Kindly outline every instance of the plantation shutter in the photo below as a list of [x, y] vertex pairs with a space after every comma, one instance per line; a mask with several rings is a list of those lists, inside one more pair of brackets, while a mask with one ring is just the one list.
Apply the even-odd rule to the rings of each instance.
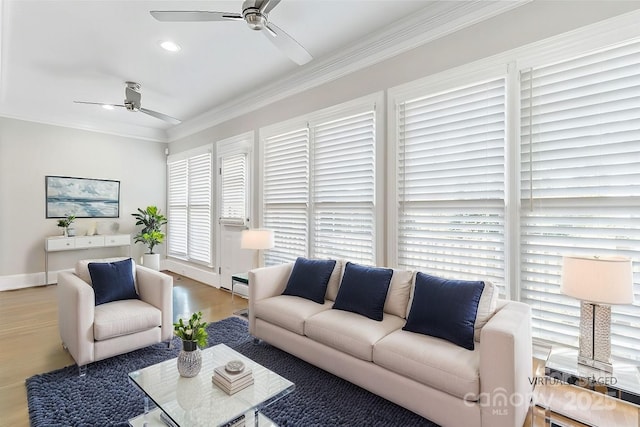
[[187, 171], [188, 161], [185, 159], [180, 160], [168, 163], [168, 222], [167, 231], [168, 255], [186, 259], [187, 253], [187, 232], [188, 192]]
[[313, 126], [312, 186], [313, 190], [313, 256], [319, 258], [341, 258], [360, 263], [371, 265], [375, 264], [374, 198], [375, 194], [375, 114], [373, 110], [363, 113]]
[[521, 276], [522, 300], [533, 306], [533, 336], [577, 347], [579, 332], [579, 300], [560, 294], [560, 279], [562, 254], [602, 255], [616, 254], [631, 257], [634, 261], [635, 305], [612, 306], [612, 355], [640, 361], [640, 342], [637, 338], [640, 324], [640, 271], [637, 259], [640, 245], [640, 43], [634, 43], [559, 63], [529, 70], [521, 74], [521, 188], [522, 208], [521, 215], [522, 265]]
[[248, 216], [247, 207], [247, 167], [248, 157], [246, 153], [221, 156], [221, 215], [220, 222], [226, 224], [230, 224], [245, 225]]
[[398, 120], [398, 235], [397, 239], [398, 265], [405, 268], [418, 269], [438, 276], [472, 280], [489, 279], [499, 286], [501, 294], [505, 294], [505, 247], [504, 243], [505, 221], [505, 80], [500, 78], [435, 94], [402, 100], [397, 104]]
[[212, 156], [210, 152], [209, 152], [189, 158], [189, 237], [188, 241], [189, 259], [193, 261], [200, 262], [210, 266], [212, 257], [211, 250], [211, 227], [212, 211], [211, 207], [212, 191]]
[[275, 230], [275, 248], [264, 251], [265, 265], [272, 265], [295, 261], [298, 256], [307, 256], [309, 214], [308, 210], [309, 196], [309, 133], [307, 127], [268, 137], [264, 140], [263, 213], [263, 222], [264, 228]]

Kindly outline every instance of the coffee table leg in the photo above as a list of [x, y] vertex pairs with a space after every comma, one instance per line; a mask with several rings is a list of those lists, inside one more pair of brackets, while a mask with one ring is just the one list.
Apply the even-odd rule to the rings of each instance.
[[144, 398], [144, 412], [143, 423], [143, 427], [147, 427], [148, 425], [149, 402], [149, 399], [147, 395], [145, 395]]

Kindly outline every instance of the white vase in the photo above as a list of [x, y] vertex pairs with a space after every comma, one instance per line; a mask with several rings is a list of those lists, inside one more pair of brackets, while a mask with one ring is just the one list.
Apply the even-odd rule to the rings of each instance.
[[158, 271], [160, 270], [160, 258], [159, 254], [144, 254], [143, 257], [143, 266]]

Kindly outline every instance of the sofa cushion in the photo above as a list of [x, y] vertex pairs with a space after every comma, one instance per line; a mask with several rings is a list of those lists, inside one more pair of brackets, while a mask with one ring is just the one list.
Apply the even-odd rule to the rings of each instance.
[[256, 317], [300, 335], [304, 335], [305, 325], [305, 320], [318, 313], [331, 308], [332, 302], [327, 300], [322, 306], [309, 300], [295, 296], [283, 295], [272, 297], [254, 302], [254, 312]]
[[372, 361], [374, 344], [390, 333], [401, 328], [405, 320], [394, 315], [385, 314], [382, 321], [377, 322], [355, 313], [339, 310], [327, 310], [308, 318], [304, 328], [306, 336], [318, 342], [366, 361]]
[[336, 264], [336, 260], [307, 259], [299, 256], [296, 260], [284, 291], [282, 295], [288, 295], [301, 297], [310, 300], [319, 304], [324, 304], [326, 291], [329, 280]]
[[89, 271], [94, 290], [96, 306], [102, 304], [114, 301], [130, 299], [139, 299], [135, 287], [132, 271], [132, 261], [130, 258], [120, 261], [105, 263], [98, 263], [92, 262], [88, 264]]
[[393, 270], [384, 268], [369, 267], [347, 262], [345, 268], [341, 284], [333, 308], [335, 309], [349, 311], [360, 314], [374, 320], [381, 321], [383, 318], [383, 310], [385, 303]]
[[472, 351], [468, 351], [447, 341], [429, 336], [401, 330], [397, 330], [388, 335], [375, 344], [373, 351], [373, 362], [380, 366], [434, 388], [469, 401], [477, 401], [480, 393], [479, 364], [479, 347]]
[[414, 272], [405, 270], [393, 269], [393, 273], [390, 284], [384, 307], [384, 312], [400, 317], [406, 318], [407, 312], [407, 307], [411, 291], [412, 281], [413, 283]]
[[335, 266], [330, 278], [327, 286], [327, 290], [325, 298], [334, 302], [338, 293], [346, 260], [342, 259], [338, 259]]
[[[130, 257], [110, 257], [112, 258], [94, 259], [86, 259], [77, 261], [75, 267], [75, 274], [88, 284], [93, 285], [90, 274], [88, 268], [88, 263], [107, 263], [120, 261], [130, 259]], [[132, 274], [134, 278], [134, 284], [136, 281], [136, 273], [135, 271], [136, 267], [135, 262], [132, 262]]]
[[162, 313], [158, 308], [137, 299], [129, 299], [101, 304], [95, 308], [93, 329], [94, 331], [94, 339], [98, 341], [135, 333], [161, 326], [162, 318]]
[[484, 285], [482, 281], [449, 280], [419, 272], [416, 276], [413, 300], [407, 322], [403, 329], [409, 331], [429, 335], [447, 340], [469, 350], [474, 350], [474, 327], [479, 301]]
[[492, 282], [485, 280], [483, 289], [478, 306], [476, 318], [474, 326], [474, 339], [476, 342], [480, 342], [480, 333], [482, 328], [495, 313], [496, 312], [498, 296], [498, 289]]

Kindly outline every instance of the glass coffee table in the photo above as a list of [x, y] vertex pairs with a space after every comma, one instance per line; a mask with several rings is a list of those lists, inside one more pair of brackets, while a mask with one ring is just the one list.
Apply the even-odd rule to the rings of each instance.
[[[202, 350], [202, 368], [199, 374], [192, 378], [184, 378], [179, 375], [175, 358], [129, 373], [129, 380], [145, 393], [145, 413], [129, 421], [130, 426], [177, 426], [181, 427], [214, 426], [271, 426], [276, 425], [259, 411], [293, 391], [295, 385], [290, 381], [271, 371], [223, 344]], [[254, 379], [254, 384], [232, 395], [227, 394], [212, 382], [214, 368], [224, 365], [231, 360], [242, 360], [247, 368], [251, 368]], [[149, 411], [150, 400], [158, 407]], [[236, 422], [239, 418], [244, 420], [244, 424]]]

